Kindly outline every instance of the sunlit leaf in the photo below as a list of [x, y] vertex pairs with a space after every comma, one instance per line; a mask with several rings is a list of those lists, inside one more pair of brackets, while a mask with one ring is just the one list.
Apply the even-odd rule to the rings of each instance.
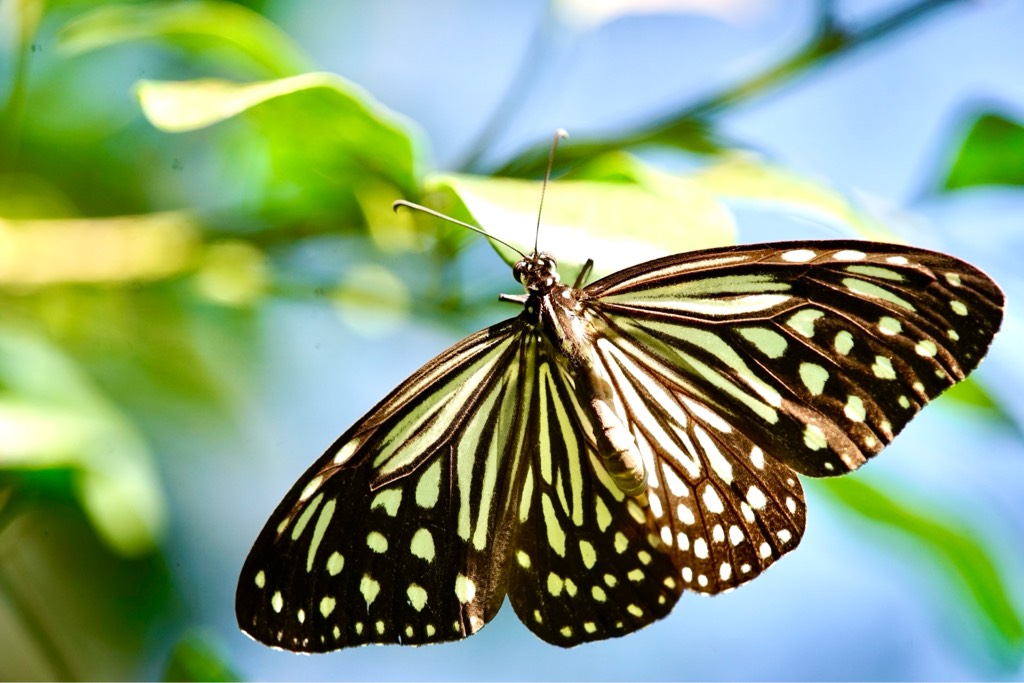
[[251, 110], [261, 132], [269, 138], [281, 169], [288, 173], [281, 178], [294, 186], [304, 184], [330, 184], [324, 194], [357, 190], [367, 173], [387, 179], [403, 194], [415, 194], [421, 153], [416, 147], [415, 125], [377, 102], [364, 90], [336, 75], [328, 73], [307, 73], [279, 80], [242, 83], [217, 79], [203, 79], [183, 82], [141, 81], [136, 89], [144, 112], [152, 124], [168, 132], [184, 132], [206, 127]]
[[[101, 6], [80, 16], [63, 27], [58, 38], [58, 48], [71, 56], [131, 41], [154, 39], [188, 40], [187, 47], [195, 50], [197, 38], [206, 40], [198, 45], [221, 50], [225, 47], [231, 48], [261, 70], [265, 76], [286, 76], [310, 70], [310, 63], [289, 37], [263, 16], [237, 3], [189, 0], [180, 2]], [[224, 52], [218, 52], [218, 59], [225, 60]]]
[[961, 145], [943, 185], [948, 190], [979, 185], [1024, 185], [1024, 126], [998, 113], [985, 113], [975, 119]]
[[[734, 226], [731, 213], [701, 186], [685, 179], [663, 176], [659, 183], [646, 186], [634, 184], [586, 181], [562, 181], [551, 184], [545, 196], [538, 247], [558, 257], [565, 279], [570, 280], [588, 258], [594, 259], [594, 278], [647, 260], [673, 253], [731, 243], [734, 239]], [[528, 254], [533, 248], [541, 186], [540, 182], [459, 175], [438, 176], [431, 185], [436, 190], [458, 200], [452, 208], [456, 217], [480, 226], [491, 235]], [[519, 257], [497, 243], [496, 247], [507, 262], [514, 263]]]
[[942, 514], [933, 509], [924, 509], [903, 493], [896, 497], [856, 476], [815, 481], [816, 486], [857, 517], [895, 532], [928, 554], [948, 576], [955, 589], [945, 595], [961, 601], [986, 632], [994, 635], [1000, 656], [1018, 657], [1024, 646], [1024, 621], [1019, 607], [1014, 603], [1011, 587], [1014, 581], [1001, 570], [991, 551], [978, 538], [977, 534], [957, 524], [939, 520], [951, 519], [950, 514]]
[[735, 155], [707, 166], [688, 176], [722, 199], [740, 205], [759, 207], [772, 211], [782, 211], [826, 223], [837, 225], [853, 232], [865, 239], [893, 241], [893, 234], [885, 226], [841, 194], [824, 183], [750, 157]]

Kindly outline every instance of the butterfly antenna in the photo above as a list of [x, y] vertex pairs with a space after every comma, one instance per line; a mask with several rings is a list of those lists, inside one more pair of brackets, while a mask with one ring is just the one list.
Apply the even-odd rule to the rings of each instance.
[[552, 141], [549, 153], [549, 157], [543, 181], [535, 235], [535, 243], [533, 253], [537, 255], [538, 251], [539, 234], [544, 198], [546, 192], [546, 188], [549, 181], [555, 153], [559, 140], [568, 138], [568, 132], [561, 128], [556, 131]]
[[525, 254], [515, 247], [508, 243], [490, 234], [478, 227], [446, 215], [421, 205], [404, 200], [396, 200], [392, 205], [392, 209], [396, 212], [400, 207], [404, 207], [425, 213], [448, 222], [467, 228], [507, 247], [518, 254], [523, 258], [527, 258]]

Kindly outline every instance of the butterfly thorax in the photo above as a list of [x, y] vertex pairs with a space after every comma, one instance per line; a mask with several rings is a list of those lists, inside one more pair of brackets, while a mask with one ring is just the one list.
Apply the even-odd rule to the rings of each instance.
[[599, 336], [593, 324], [586, 315], [583, 292], [560, 283], [556, 261], [550, 254], [540, 253], [523, 259], [514, 266], [514, 276], [527, 290], [525, 310], [528, 319], [553, 349], [556, 361], [564, 366], [573, 381], [579, 399], [588, 405], [591, 418], [588, 431], [593, 435], [595, 446], [609, 474], [624, 493], [636, 496], [645, 492], [647, 479], [645, 468], [634, 438], [616, 407], [606, 372], [597, 360], [594, 349]]

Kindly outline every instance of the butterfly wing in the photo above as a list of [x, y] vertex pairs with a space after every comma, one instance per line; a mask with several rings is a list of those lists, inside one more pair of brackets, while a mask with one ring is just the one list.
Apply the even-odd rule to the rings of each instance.
[[634, 631], [669, 612], [682, 590], [672, 558], [657, 550], [657, 535], [642, 502], [625, 498], [604, 472], [565, 370], [550, 343], [522, 316], [469, 337], [427, 364], [340, 437], [294, 485], [261, 532], [243, 567], [236, 594], [236, 612], [241, 629], [264, 644], [309, 653], [368, 643], [420, 644], [460, 639], [477, 631], [496, 614], [506, 593], [521, 620], [541, 638], [564, 647]]
[[671, 385], [726, 422], [733, 433], [742, 434], [768, 456], [809, 476], [834, 476], [856, 469], [890, 442], [926, 403], [971, 372], [985, 355], [1002, 319], [1003, 295], [995, 283], [975, 267], [947, 255], [896, 245], [854, 241], [777, 243], [708, 250], [662, 259], [617, 273], [585, 287], [586, 303], [602, 336], [671, 370]]
[[263, 529], [244, 564], [236, 593], [236, 613], [241, 630], [265, 644], [297, 651], [324, 651], [368, 643], [425, 643], [458, 639], [474, 632], [495, 615], [504, 597], [506, 530], [497, 525], [500, 508], [512, 502], [504, 493], [515, 464], [509, 457], [512, 442], [522, 438], [523, 418], [517, 403], [524, 379], [517, 369], [525, 337], [522, 322], [514, 319], [472, 335], [435, 358], [396, 389], [332, 445], [290, 490]]

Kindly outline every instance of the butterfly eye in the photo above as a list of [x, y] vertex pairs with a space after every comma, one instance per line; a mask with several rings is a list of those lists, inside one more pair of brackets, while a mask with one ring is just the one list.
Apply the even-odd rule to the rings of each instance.
[[523, 276], [528, 268], [528, 264], [525, 260], [521, 260], [517, 262], [513, 268], [513, 272], [514, 278], [518, 283], [522, 284], [523, 280]]

